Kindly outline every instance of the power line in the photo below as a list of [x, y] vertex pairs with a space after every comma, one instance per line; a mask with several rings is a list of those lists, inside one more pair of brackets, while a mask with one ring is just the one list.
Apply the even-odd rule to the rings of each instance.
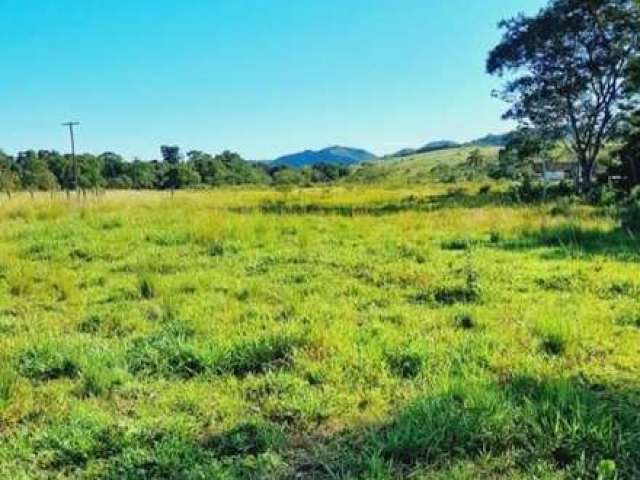
[[67, 122], [61, 124], [69, 128], [71, 146], [71, 152], [73, 165], [74, 175], [74, 190], [77, 191], [78, 189], [78, 173], [77, 162], [75, 152], [75, 146], [74, 127], [80, 125], [80, 122], [75, 121]]

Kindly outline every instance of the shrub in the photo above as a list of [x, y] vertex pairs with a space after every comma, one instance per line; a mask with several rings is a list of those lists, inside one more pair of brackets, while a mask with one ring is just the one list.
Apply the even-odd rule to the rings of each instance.
[[629, 198], [622, 207], [620, 216], [622, 225], [623, 228], [633, 233], [640, 233], [640, 187], [636, 187]]
[[619, 199], [619, 193], [606, 184], [602, 184], [596, 186], [589, 192], [588, 199], [591, 204], [598, 206], [611, 206], [616, 204]]
[[516, 184], [510, 187], [508, 194], [514, 201], [518, 202], [527, 203], [540, 201], [545, 197], [546, 193], [544, 185], [539, 182], [533, 182], [529, 177], [525, 177], [522, 182]]
[[17, 366], [20, 374], [30, 379], [43, 381], [56, 379], [66, 377], [71, 378], [76, 376], [79, 369], [77, 363], [69, 351], [60, 344], [44, 343], [41, 345], [30, 347], [18, 355], [17, 360]]
[[539, 202], [545, 200], [551, 200], [565, 197], [569, 197], [576, 194], [574, 186], [567, 182], [562, 182], [550, 185], [547, 185], [542, 182], [533, 180], [529, 177], [525, 177], [522, 181], [513, 185], [508, 192], [509, 197], [516, 202], [526, 203]]

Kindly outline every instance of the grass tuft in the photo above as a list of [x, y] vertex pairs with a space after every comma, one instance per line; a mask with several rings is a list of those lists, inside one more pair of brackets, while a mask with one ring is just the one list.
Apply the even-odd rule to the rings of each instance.
[[224, 350], [214, 362], [214, 371], [221, 373], [230, 373], [237, 376], [244, 376], [250, 374], [261, 374], [273, 370], [287, 367], [291, 365], [295, 351], [306, 343], [305, 338], [295, 335], [273, 335], [264, 337], [243, 340], [232, 345]]
[[79, 367], [72, 351], [62, 343], [43, 342], [36, 346], [30, 347], [23, 351], [17, 356], [16, 360], [18, 372], [23, 376], [33, 380], [44, 381], [62, 378], [72, 378], [76, 377], [79, 371]]
[[144, 276], [139, 279], [138, 286], [138, 291], [142, 299], [151, 299], [155, 298], [156, 294], [156, 289], [155, 284], [152, 278], [147, 276]]

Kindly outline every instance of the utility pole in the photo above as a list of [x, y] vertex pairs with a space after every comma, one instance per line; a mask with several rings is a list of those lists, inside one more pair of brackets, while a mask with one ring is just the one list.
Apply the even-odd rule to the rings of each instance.
[[71, 151], [73, 167], [74, 181], [74, 189], [77, 193], [78, 189], [78, 173], [77, 162], [75, 152], [75, 148], [74, 127], [80, 125], [80, 123], [76, 121], [72, 121], [70, 122], [66, 122], [61, 125], [68, 127], [69, 129], [71, 145]]

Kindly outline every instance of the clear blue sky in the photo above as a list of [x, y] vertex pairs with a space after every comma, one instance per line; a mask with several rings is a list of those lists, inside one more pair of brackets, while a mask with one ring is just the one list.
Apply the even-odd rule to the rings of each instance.
[[0, 148], [11, 153], [28, 148], [68, 149], [68, 140], [60, 123], [69, 119], [82, 121], [78, 134], [79, 150], [97, 153], [110, 150], [147, 159], [159, 156], [160, 143], [215, 152], [230, 148], [251, 159], [266, 159], [299, 150], [341, 144], [384, 153], [438, 139], [465, 140], [510, 128], [499, 117], [505, 105], [489, 96], [497, 81], [483, 73], [487, 52], [499, 38], [496, 22], [520, 11], [532, 13], [545, 4], [541, 0], [0, 0]]

